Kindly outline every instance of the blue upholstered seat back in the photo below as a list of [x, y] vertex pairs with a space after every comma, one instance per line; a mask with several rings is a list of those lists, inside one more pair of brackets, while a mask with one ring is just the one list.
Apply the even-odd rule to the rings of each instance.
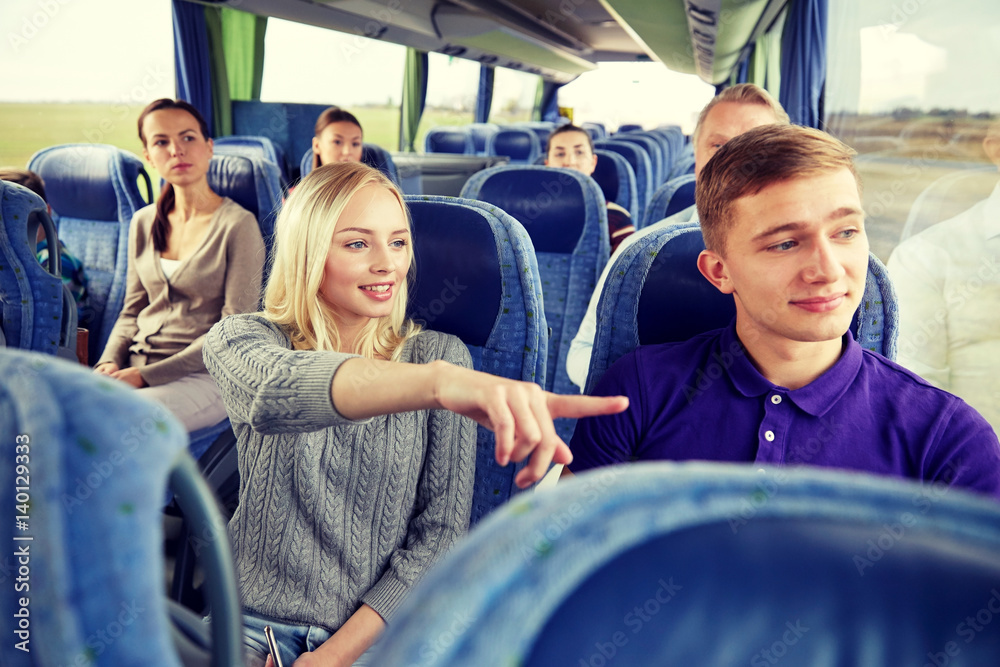
[[607, 132], [603, 124], [595, 122], [584, 122], [579, 126], [590, 134], [592, 141], [596, 141], [607, 137]]
[[211, 161], [208, 174], [209, 185], [217, 194], [230, 198], [254, 215], [258, 221], [269, 257], [273, 241], [274, 224], [282, 202], [282, 190], [278, 170], [275, 164], [260, 159], [234, 155], [215, 155]]
[[674, 142], [670, 137], [663, 133], [657, 132], [651, 130], [647, 131], [637, 132], [633, 134], [650, 138], [655, 141], [662, 151], [662, 156], [663, 160], [662, 164], [663, 170], [661, 174], [664, 181], [669, 180], [670, 174], [674, 162], [679, 153], [674, 150]]
[[289, 183], [289, 175], [284, 152], [280, 146], [264, 136], [249, 136], [235, 135], [233, 136], [219, 137], [214, 139], [214, 154], [219, 155], [240, 155], [245, 157], [262, 159], [272, 163], [279, 168], [282, 184]]
[[476, 154], [471, 133], [463, 126], [443, 126], [430, 129], [425, 136], [424, 152], [433, 153]]
[[[570, 394], [579, 392], [566, 373], [566, 359], [572, 339], [576, 334], [600, 274], [608, 259], [610, 249], [607, 226], [607, 214], [602, 192], [593, 179], [571, 170], [534, 166], [493, 168], [474, 174], [463, 190], [462, 196], [488, 202], [507, 212], [526, 228], [535, 250], [541, 277], [546, 320], [550, 331], [545, 388], [557, 393]], [[572, 420], [559, 420], [557, 430], [565, 440], [572, 432]]]
[[636, 179], [638, 206], [636, 220], [643, 220], [654, 189], [652, 167], [648, 154], [640, 148], [630, 142], [617, 141], [612, 138], [595, 142], [595, 148], [609, 150], [623, 156], [632, 168]]
[[487, 151], [489, 139], [500, 130], [500, 126], [492, 123], [473, 123], [466, 126], [473, 141], [475, 154], [483, 156], [487, 155]]
[[29, 237], [29, 222], [33, 216], [47, 216], [46, 204], [37, 194], [22, 186], [0, 180], [0, 306], [2, 313], [0, 328], [3, 332], [6, 346], [50, 354], [57, 354], [63, 334], [64, 304], [64, 293], [61, 279], [39, 264], [36, 258], [34, 233]]
[[[375, 144], [363, 143], [361, 161], [370, 166], [379, 170], [398, 186], [400, 185], [400, 178], [397, 169], [390, 152]], [[300, 163], [300, 173], [303, 177], [312, 171], [313, 153], [311, 146], [302, 156]]]
[[641, 226], [645, 227], [670, 216], [695, 204], [695, 191], [696, 185], [694, 175], [690, 174], [674, 178], [666, 182], [655, 191], [648, 206], [646, 216]]
[[[408, 196], [406, 200], [412, 216], [416, 277], [410, 291], [409, 315], [429, 328], [458, 336], [469, 348], [475, 369], [499, 376], [544, 384], [546, 369], [547, 334], [538, 270], [531, 242], [522, 225], [498, 208], [478, 201], [434, 196]], [[476, 481], [471, 521], [472, 525], [519, 490], [512, 480], [520, 466], [499, 467], [495, 459], [495, 440], [492, 432], [480, 425], [477, 435]]]
[[[727, 326], [736, 313], [732, 295], [723, 295], [701, 275], [696, 264], [698, 254], [704, 249], [704, 241], [698, 223], [683, 223], [647, 234], [623, 251], [610, 271], [599, 301], [597, 313], [597, 326], [585, 393], [589, 393], [611, 364], [640, 345], [687, 340], [698, 333]], [[865, 290], [851, 330], [861, 347], [895, 359], [898, 332], [898, 311], [895, 297], [885, 266], [871, 253]]]
[[644, 129], [641, 124], [629, 123], [622, 123], [618, 128], [615, 134], [640, 131]]
[[67, 144], [48, 148], [34, 154], [27, 167], [41, 176], [46, 184], [46, 192], [60, 238], [83, 263], [88, 277], [88, 294], [89, 358], [95, 362], [102, 352], [124, 302], [126, 283], [129, 224], [134, 213], [148, 203], [140, 192], [139, 179], [143, 179], [149, 196], [149, 180], [141, 161], [134, 155], [109, 145], [93, 144]]
[[[21, 608], [11, 574], [6, 578], [10, 589], [0, 596], [0, 609], [9, 638], [0, 645], [0, 663], [11, 666], [91, 664], [180, 667], [171, 643], [163, 595], [162, 507], [168, 472], [188, 441], [181, 425], [163, 407], [144, 399], [123, 383], [94, 373], [81, 365], [41, 355], [12, 350], [0, 350], [0, 435], [8, 449], [0, 459], [0, 473], [11, 485], [9, 513], [17, 514], [13, 506], [16, 463], [28, 468], [20, 485], [29, 487], [30, 506], [23, 519], [27, 528], [17, 530], [14, 515], [4, 522], [0, 534], [12, 564], [18, 546], [29, 552], [30, 586], [22, 595], [30, 598], [30, 654], [15, 649], [16, 611]], [[30, 535], [31, 541], [14, 541]]]
[[602, 149], [594, 149], [598, 159], [595, 170], [591, 176], [598, 184], [604, 193], [606, 201], [614, 202], [629, 212], [631, 218], [635, 221], [638, 214], [638, 200], [634, 173], [625, 158], [615, 152]]
[[611, 138], [615, 141], [630, 143], [637, 145], [645, 151], [650, 160], [651, 172], [651, 187], [653, 190], [666, 180], [665, 173], [665, 162], [666, 160], [659, 142], [654, 139], [639, 132], [631, 132], [622, 134], [616, 134]]
[[555, 123], [543, 121], [527, 121], [518, 123], [517, 127], [523, 127], [528, 129], [535, 133], [538, 138], [540, 150], [544, 153], [546, 148], [549, 137], [556, 127]]
[[528, 128], [520, 127], [509, 127], [502, 129], [491, 137], [487, 146], [487, 154], [493, 156], [507, 156], [510, 160], [510, 164], [521, 164], [532, 165], [541, 154], [541, 145], [537, 134]]
[[552, 492], [522, 495], [486, 521], [426, 575], [400, 608], [373, 655], [378, 664], [404, 664], [418, 654], [424, 667], [503, 664], [531, 666], [568, 665], [994, 665], [1000, 656], [1000, 625], [996, 618], [1000, 572], [1000, 506], [992, 500], [945, 487], [834, 470], [792, 468], [763, 473], [744, 465], [658, 462], [603, 468], [559, 484]]

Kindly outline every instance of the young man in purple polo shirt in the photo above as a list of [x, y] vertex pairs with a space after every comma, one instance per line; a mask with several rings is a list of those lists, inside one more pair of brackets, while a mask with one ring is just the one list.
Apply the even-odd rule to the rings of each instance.
[[615, 363], [596, 386], [595, 395], [628, 395], [631, 408], [621, 414], [580, 420], [572, 442], [572, 472], [631, 460], [688, 459], [753, 462], [760, 465], [817, 465], [953, 484], [1000, 497], [1000, 444], [989, 424], [966, 403], [877, 354], [862, 350], [848, 330], [864, 290], [869, 250], [853, 150], [823, 132], [795, 126], [766, 124], [727, 142], [706, 165], [698, 181], [696, 199], [706, 248], [697, 259], [701, 274], [722, 292], [734, 296], [737, 315], [731, 326], [679, 343], [641, 347]]

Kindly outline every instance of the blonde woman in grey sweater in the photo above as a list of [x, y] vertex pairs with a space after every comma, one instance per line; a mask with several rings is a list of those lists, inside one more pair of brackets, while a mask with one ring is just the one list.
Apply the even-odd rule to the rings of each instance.
[[219, 385], [238, 440], [241, 485], [238, 506], [229, 526], [244, 605], [248, 665], [263, 665], [268, 657], [262, 627], [272, 626], [285, 664], [343, 666], [364, 664], [366, 652], [417, 578], [461, 536], [468, 526], [474, 477], [475, 421], [497, 432], [497, 458], [500, 463], [532, 457], [516, 481], [524, 487], [541, 477], [551, 461], [567, 462], [572, 456], [553, 430], [552, 417], [621, 411], [626, 400], [550, 395], [534, 384], [510, 381], [471, 370], [469, 352], [457, 337], [422, 329], [406, 317], [407, 277], [414, 263], [408, 217], [400, 192], [379, 172], [359, 163], [323, 165], [308, 175], [287, 200], [276, 225], [275, 254], [262, 313], [228, 317], [211, 329], [205, 347], [205, 363]]

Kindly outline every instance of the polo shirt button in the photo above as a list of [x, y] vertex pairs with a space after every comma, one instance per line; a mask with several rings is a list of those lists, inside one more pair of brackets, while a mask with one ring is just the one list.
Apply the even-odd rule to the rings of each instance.
[[764, 435], [766, 440], [770, 442], [774, 441], [775, 437], [775, 435], [773, 431], [769, 430], [767, 431], [766, 431]]
[[782, 400], [781, 396], [776, 394], [771, 397], [771, 402], [776, 405], [781, 403], [783, 401]]

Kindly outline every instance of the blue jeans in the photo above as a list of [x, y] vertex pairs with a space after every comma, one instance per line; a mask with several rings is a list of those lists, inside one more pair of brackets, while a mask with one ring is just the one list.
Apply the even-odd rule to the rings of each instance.
[[[291, 667], [294, 661], [303, 653], [313, 651], [331, 637], [332, 633], [322, 627], [286, 623], [244, 611], [243, 619], [244, 631], [244, 643], [246, 647], [246, 663], [248, 667], [263, 667], [269, 653], [264, 631], [266, 624], [271, 626], [284, 667]], [[368, 651], [354, 662], [354, 667], [364, 667], [369, 664], [370, 651]]]

